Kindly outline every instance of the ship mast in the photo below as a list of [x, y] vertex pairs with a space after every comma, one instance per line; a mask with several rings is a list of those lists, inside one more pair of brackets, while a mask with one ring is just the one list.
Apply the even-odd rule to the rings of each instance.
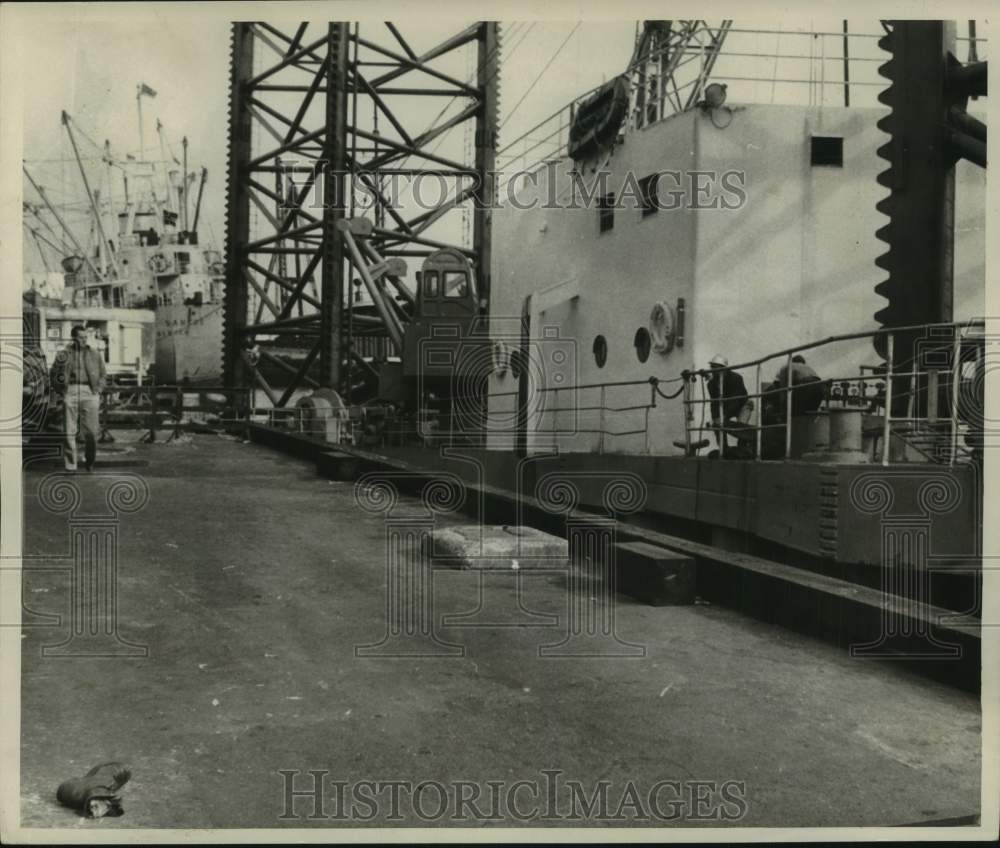
[[201, 176], [196, 204], [192, 231], [196, 233], [198, 229], [198, 223], [202, 198], [203, 191], [207, 176], [207, 168], [203, 166], [201, 172]]
[[26, 220], [21, 219], [23, 224], [30, 234], [36, 247], [46, 273], [52, 272], [44, 251], [43, 250], [41, 245], [40, 238], [44, 240], [44, 239], [37, 230], [29, 225]]
[[51, 203], [41, 186], [36, 182], [28, 171], [25, 165], [22, 162], [22, 170], [43, 201], [45, 205], [55, 218], [60, 225], [79, 254], [86, 263], [97, 279], [103, 282], [105, 278], [94, 264], [87, 252], [80, 245], [74, 234], [68, 227]]
[[[170, 184], [170, 173], [167, 155], [163, 133], [163, 126], [160, 120], [157, 119], [156, 126], [160, 149], [161, 158], [163, 165], [163, 177], [165, 196], [165, 205], [166, 211], [175, 214], [174, 200]], [[162, 225], [166, 225], [165, 218]]]
[[137, 86], [137, 101], [138, 119], [139, 141], [139, 160], [140, 162], [144, 161], [144, 141], [143, 124], [141, 103], [142, 91], [142, 84]]
[[137, 93], [136, 97], [137, 101], [140, 146], [139, 150], [140, 154], [139, 159], [140, 163], [144, 161], [144, 139], [142, 113], [141, 105], [143, 96], [156, 97], [156, 91], [149, 87], [145, 83], [141, 82], [137, 87]]
[[106, 139], [104, 145], [104, 153], [103, 160], [106, 165], [106, 174], [108, 189], [108, 201], [109, 217], [112, 228], [112, 233], [115, 238], [114, 243], [114, 249], [117, 250], [118, 242], [118, 218], [115, 211], [113, 190], [112, 173], [111, 167], [113, 163], [110, 150], [110, 141]]
[[185, 232], [189, 231], [188, 208], [188, 140], [185, 134], [182, 140], [183, 152], [183, 166], [181, 186], [181, 197], [183, 201], [183, 209], [182, 226]]
[[[62, 256], [69, 255], [71, 251], [67, 245], [64, 237], [60, 236], [52, 227], [50, 223], [39, 214], [38, 206], [25, 202], [23, 205], [24, 209], [34, 215], [36, 219], [54, 239], [60, 242], [59, 246], [53, 245], [54, 249]], [[46, 240], [47, 243], [51, 243]]]
[[108, 240], [105, 233], [102, 217], [95, 198], [95, 194], [91, 190], [89, 183], [79, 152], [68, 114], [64, 109], [62, 113], [62, 122], [67, 131], [80, 172], [89, 203], [95, 219], [100, 239], [100, 256], [110, 255], [111, 263], [116, 277], [120, 275], [120, 270], [115, 253], [108, 250]]
[[[37, 241], [43, 242], [47, 245], [61, 258], [67, 255], [65, 248], [58, 245], [50, 240], [38, 230], [33, 227], [26, 219], [22, 219], [23, 224]], [[42, 223], [45, 223], [43, 219], [39, 218]]]

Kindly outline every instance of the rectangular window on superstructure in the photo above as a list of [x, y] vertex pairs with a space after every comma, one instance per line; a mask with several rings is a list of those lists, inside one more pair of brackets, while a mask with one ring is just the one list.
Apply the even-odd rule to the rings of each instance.
[[613, 192], [600, 197], [598, 201], [599, 225], [599, 232], [603, 233], [612, 230], [614, 226], [614, 212], [615, 196]]
[[811, 136], [811, 166], [824, 166], [843, 167], [843, 138], [831, 136]]
[[639, 182], [640, 200], [643, 218], [655, 213], [658, 211], [657, 195], [657, 183], [658, 175], [654, 174], [643, 178]]

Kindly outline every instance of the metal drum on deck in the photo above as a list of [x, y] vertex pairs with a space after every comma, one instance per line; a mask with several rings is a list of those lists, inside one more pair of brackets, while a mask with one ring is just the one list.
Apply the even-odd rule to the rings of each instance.
[[862, 424], [863, 410], [859, 408], [831, 408], [829, 412], [829, 441], [830, 449], [834, 451], [853, 451], [860, 452], [862, 448]]
[[301, 432], [323, 438], [329, 442], [341, 442], [341, 424], [347, 419], [348, 410], [337, 392], [331, 389], [317, 389], [310, 394], [299, 398], [295, 406], [300, 412]]

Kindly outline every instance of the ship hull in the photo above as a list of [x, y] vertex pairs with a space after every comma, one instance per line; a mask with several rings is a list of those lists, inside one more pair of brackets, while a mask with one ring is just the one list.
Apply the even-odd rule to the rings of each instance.
[[166, 305], [158, 307], [156, 314], [156, 362], [154, 373], [156, 381], [160, 383], [176, 383], [187, 382], [201, 384], [218, 383], [221, 379], [222, 353], [221, 349], [222, 329], [222, 303], [213, 303], [202, 306], [182, 305]]
[[[568, 453], [525, 457], [508, 450], [384, 445], [363, 449], [411, 472], [423, 468], [430, 474], [453, 474], [466, 484], [514, 494], [514, 502], [547, 504], [557, 527], [566, 506], [604, 516], [612, 506], [622, 521], [728, 550], [785, 561], [801, 569], [897, 593], [914, 568], [931, 575], [923, 602], [955, 611], [974, 610], [981, 590], [979, 545], [983, 518], [981, 467], [971, 464], [948, 466], [920, 464], [894, 466], [890, 475], [881, 466], [805, 461], [716, 461], [695, 457], [643, 457], [625, 454]], [[514, 509], [501, 520], [520, 524], [524, 517]], [[952, 492], [953, 498], [932, 503], [932, 492]], [[891, 493], [883, 504], [876, 496], [883, 490]], [[904, 546], [893, 555], [892, 544]], [[936, 553], [928, 557], [928, 541]]]

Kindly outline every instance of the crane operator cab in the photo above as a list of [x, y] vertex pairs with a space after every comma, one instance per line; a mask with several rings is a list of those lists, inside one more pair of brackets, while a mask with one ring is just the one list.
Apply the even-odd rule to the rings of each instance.
[[479, 306], [478, 294], [471, 263], [462, 253], [451, 247], [434, 252], [425, 259], [421, 271], [417, 276], [417, 295], [413, 319], [405, 330], [403, 359], [404, 376], [434, 379], [450, 378], [455, 372], [462, 349], [470, 346], [470, 331], [478, 316]]

